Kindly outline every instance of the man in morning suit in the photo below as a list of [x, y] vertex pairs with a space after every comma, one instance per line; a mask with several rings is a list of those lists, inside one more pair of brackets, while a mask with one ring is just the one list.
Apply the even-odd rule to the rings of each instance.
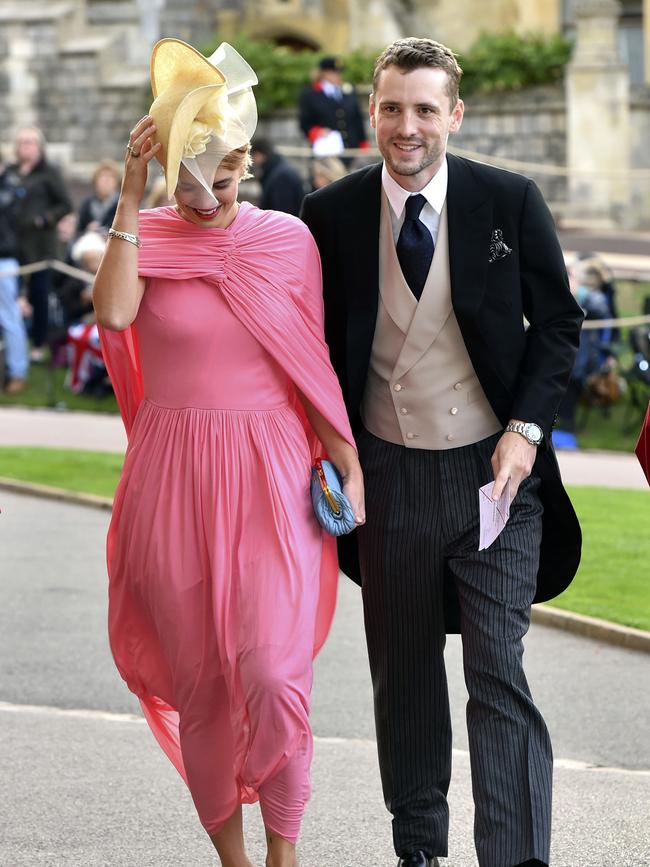
[[302, 91], [299, 101], [299, 123], [304, 134], [313, 146], [318, 139], [332, 131], [340, 132], [342, 147], [347, 148], [366, 148], [368, 144], [362, 115], [354, 88], [343, 82], [341, 65], [336, 57], [328, 56], [321, 59], [318, 68], [318, 76], [311, 86]]
[[[408, 38], [390, 45], [377, 60], [368, 112], [384, 163], [367, 167], [305, 198], [302, 215], [318, 243], [323, 265], [326, 335], [358, 441], [366, 488], [367, 525], [340, 541], [341, 569], [362, 583], [365, 624], [374, 694], [379, 760], [385, 802], [393, 817], [393, 838], [400, 865], [431, 867], [447, 854], [448, 810], [446, 797], [451, 773], [451, 731], [443, 653], [446, 629], [461, 629], [475, 817], [475, 843], [480, 867], [549, 864], [553, 754], [546, 726], [531, 697], [522, 666], [522, 640], [529, 627], [531, 602], [552, 597], [568, 586], [580, 562], [580, 527], [562, 484], [550, 440], [552, 425], [572, 367], [583, 314], [571, 295], [552, 219], [535, 183], [521, 176], [446, 154], [447, 137], [461, 126], [464, 107], [457, 93], [462, 72], [450, 50], [432, 40]], [[498, 539], [479, 552], [479, 488], [494, 481], [494, 499], [510, 486], [510, 518]]]

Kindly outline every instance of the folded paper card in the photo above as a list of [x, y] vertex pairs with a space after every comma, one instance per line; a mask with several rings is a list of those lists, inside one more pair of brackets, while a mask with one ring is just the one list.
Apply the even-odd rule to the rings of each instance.
[[509, 518], [511, 498], [510, 493], [510, 480], [508, 479], [500, 498], [496, 501], [492, 499], [493, 481], [479, 488], [479, 503], [480, 525], [479, 551], [486, 549], [495, 541], [504, 528]]

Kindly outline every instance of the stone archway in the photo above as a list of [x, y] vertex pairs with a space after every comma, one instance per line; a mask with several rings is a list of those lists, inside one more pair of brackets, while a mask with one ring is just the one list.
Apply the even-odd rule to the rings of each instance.
[[315, 51], [320, 50], [322, 46], [310, 37], [306, 37], [301, 35], [297, 35], [293, 33], [280, 33], [270, 38], [277, 45], [287, 48], [292, 51], [298, 52], [306, 50]]

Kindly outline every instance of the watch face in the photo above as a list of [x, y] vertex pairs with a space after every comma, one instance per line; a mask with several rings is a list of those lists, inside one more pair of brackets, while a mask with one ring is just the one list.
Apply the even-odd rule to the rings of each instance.
[[541, 428], [536, 424], [530, 423], [525, 426], [525, 435], [531, 443], [537, 444], [542, 441], [543, 435]]

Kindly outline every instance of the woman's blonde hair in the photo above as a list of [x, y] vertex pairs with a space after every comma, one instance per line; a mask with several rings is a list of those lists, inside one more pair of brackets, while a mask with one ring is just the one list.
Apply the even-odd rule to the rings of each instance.
[[250, 171], [252, 164], [251, 149], [250, 142], [226, 154], [223, 158], [219, 166], [220, 169], [224, 169], [228, 171], [242, 171], [241, 181], [253, 177]]

